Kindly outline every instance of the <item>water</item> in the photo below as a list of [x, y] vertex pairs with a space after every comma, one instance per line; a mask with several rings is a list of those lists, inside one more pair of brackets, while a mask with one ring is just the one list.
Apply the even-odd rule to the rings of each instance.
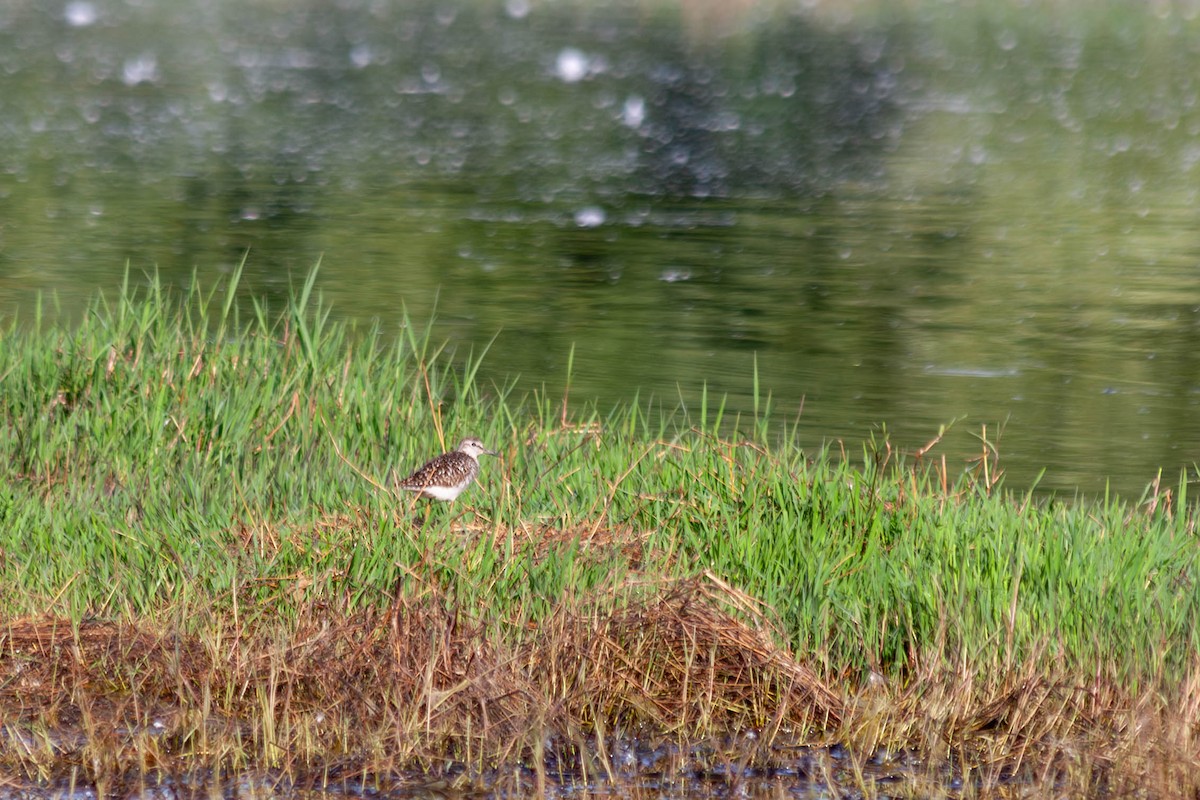
[[[176, 800], [198, 796], [217, 798], [303, 798], [307, 800], [348, 800], [352, 798], [454, 797], [513, 798], [529, 797], [762, 798], [894, 797], [911, 796], [938, 786], [946, 792], [1017, 792], [1046, 780], [1031, 769], [997, 765], [965, 775], [950, 761], [931, 763], [910, 752], [879, 749], [870, 753], [855, 753], [840, 744], [817, 746], [789, 742], [785, 736], [771, 746], [760, 745], [752, 732], [682, 745], [617, 735], [598, 748], [594, 739], [571, 742], [553, 740], [539, 770], [527, 763], [482, 768], [447, 760], [425, 772], [395, 771], [364, 773], [344, 765], [291, 765], [285, 769], [244, 768], [226, 772], [203, 767], [178, 768], [165, 763], [152, 770], [107, 774], [99, 781], [68, 759], [45, 770], [59, 777], [49, 780], [10, 775], [0, 787], [0, 800], [87, 800], [118, 795], [134, 800]], [[76, 731], [49, 731], [39, 737], [11, 728], [1, 733], [34, 750], [53, 742], [59, 757], [87, 744], [88, 737]], [[131, 732], [119, 730], [116, 735], [126, 742]]]
[[281, 303], [291, 285], [320, 259], [320, 290], [339, 316], [396, 323], [402, 306], [462, 352], [492, 343], [482, 375], [560, 394], [573, 346], [572, 400], [697, 407], [704, 390], [734, 413], [753, 413], [755, 374], [780, 420], [797, 421], [806, 448], [842, 441], [852, 453], [881, 431], [910, 453], [953, 425], [932, 454], [958, 473], [983, 449], [979, 436], [997, 444], [1009, 488], [1138, 494], [1161, 468], [1168, 484], [1200, 457], [1200, 248], [1197, 242], [1200, 42], [1195, 20], [1150, 7], [953, 7], [935, 2], [879, 11], [817, 2], [807, 10], [697, 3], [386, 2], [26, 2], [0, 4], [0, 312], [29, 319], [38, 293], [54, 293], [62, 314], [77, 314], [95, 290], [117, 288], [126, 267], [184, 284], [195, 270], [207, 284], [248, 258], [243, 291]]

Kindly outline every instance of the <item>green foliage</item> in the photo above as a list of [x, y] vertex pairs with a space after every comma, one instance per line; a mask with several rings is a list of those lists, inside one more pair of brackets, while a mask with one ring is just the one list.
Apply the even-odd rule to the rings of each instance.
[[[969, 476], [947, 488], [942, 473], [892, 459], [884, 441], [873, 443], [859, 466], [831, 451], [801, 452], [796, 429], [771, 424], [766, 396], [754, 420], [727, 419], [723, 402], [705, 395], [696, 415], [636, 401], [605, 414], [593, 407], [568, 414], [566, 398], [512, 397], [512, 386], [482, 386], [475, 380], [483, 353], [456, 357], [406, 318], [397, 338], [331, 321], [317, 289], [315, 269], [281, 313], [256, 303], [248, 314], [223, 294], [193, 285], [177, 296], [155, 281], [95, 301], [80, 325], [25, 332], [10, 326], [0, 355], [0, 443], [8, 470], [0, 490], [0, 601], [10, 614], [153, 615], [183, 608], [214, 615], [269, 614], [286, 619], [312, 600], [379, 606], [430, 578], [461, 608], [488, 608], [489, 620], [505, 625], [535, 623], [560, 600], [592, 597], [632, 583], [708, 572], [760, 600], [793, 646], [835, 673], [868, 667], [896, 673], [932, 657], [982, 670], [1002, 669], [1030, 658], [1060, 659], [1132, 684], [1177, 679], [1200, 644], [1197, 542], [1184, 480], [1174, 492], [1147, 496], [1136, 509], [1116, 501], [1064, 503], [1011, 496]], [[388, 490], [390, 479], [465, 435], [479, 435], [502, 456], [485, 462], [480, 482], [452, 506], [417, 504]], [[605, 548], [595, 534], [620, 529], [653, 534]]]

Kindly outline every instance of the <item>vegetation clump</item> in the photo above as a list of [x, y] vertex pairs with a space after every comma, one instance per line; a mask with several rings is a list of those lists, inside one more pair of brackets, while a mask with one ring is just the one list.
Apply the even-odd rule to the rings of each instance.
[[[10, 323], [0, 355], [0, 443], [8, 466], [0, 500], [0, 771], [29, 787], [94, 786], [101, 794], [169, 783], [193, 788], [238, 780], [313, 790], [396, 787], [544, 793], [548, 781], [706, 781], [713, 786], [806, 781], [875, 794], [899, 780], [924, 795], [1043, 790], [1185, 796], [1200, 789], [1200, 561], [1186, 475], [1173, 490], [1155, 486], [1136, 505], [1109, 498], [1066, 503], [1005, 492], [992, 450], [959, 476], [926, 452], [901, 459], [884, 440], [866, 445], [863, 459], [799, 447], [801, 427], [772, 424], [767, 398], [754, 419], [728, 419], [719, 403], [664, 414], [634, 404], [608, 412], [476, 381], [481, 354], [453, 357], [404, 318], [395, 337], [334, 322], [313, 294], [315, 272], [283, 309], [235, 302], [237, 277], [221, 292], [169, 292], [156, 282], [99, 300], [77, 326]], [[397, 489], [394, 477], [468, 434], [501, 452], [454, 504], [430, 504]]]

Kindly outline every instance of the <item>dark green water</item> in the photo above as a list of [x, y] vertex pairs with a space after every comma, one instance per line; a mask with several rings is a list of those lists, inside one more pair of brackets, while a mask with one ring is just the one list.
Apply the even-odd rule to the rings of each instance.
[[850, 14], [830, 2], [805, 13], [709, 3], [442, 2], [375, 0], [201, 3], [7, 0], [0, 10], [0, 309], [27, 318], [38, 293], [56, 293], [64, 314], [77, 313], [96, 289], [116, 289], [126, 266], [184, 284], [195, 269], [208, 284], [249, 254], [244, 292], [277, 299], [320, 258], [320, 288], [338, 316], [395, 322], [403, 305], [419, 321], [436, 312], [438, 334], [462, 350], [494, 340], [483, 373], [560, 393], [573, 345], [572, 399], [696, 406], [704, 385], [734, 411], [751, 412], [755, 367], [780, 419], [797, 419], [807, 447], [842, 439], [852, 451], [885, 424], [893, 442], [909, 452], [958, 419], [934, 455], [963, 470], [983, 427], [998, 443], [1008, 487], [1058, 490], [1102, 492], [1106, 483], [1135, 498], [1161, 468], [1171, 484], [1200, 454], [1200, 22], [1133, 4], [955, 7], [932, 1], [908, 9]]

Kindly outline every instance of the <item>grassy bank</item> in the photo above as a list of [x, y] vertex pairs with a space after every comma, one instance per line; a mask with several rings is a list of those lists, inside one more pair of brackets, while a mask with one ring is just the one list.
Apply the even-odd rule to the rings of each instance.
[[[1081, 787], [1194, 786], [1200, 697], [1200, 600], [1195, 522], [1184, 480], [1132, 502], [1057, 503], [1002, 491], [993, 452], [960, 478], [931, 451], [902, 459], [883, 441], [866, 445], [863, 459], [798, 449], [793, 423], [773, 420], [764, 394], [757, 419], [727, 419], [716, 398], [696, 409], [567, 409], [567, 398], [524, 396], [474, 380], [481, 353], [448, 354], [410, 319], [388, 332], [330, 322], [308, 281], [283, 309], [233, 303], [236, 286], [173, 293], [151, 283], [109, 295], [73, 328], [12, 324], [0, 352], [0, 441], [8, 471], [0, 492], [0, 712], [23, 733], [2, 739], [0, 767], [50, 782], [67, 773], [100, 783], [165, 769], [266, 767], [325, 776], [412, 770], [478, 782], [521, 763], [544, 781], [549, 747], [587, 773], [612, 774], [606, 743], [615, 730], [690, 742], [753, 728], [759, 745], [846, 742], [859, 754], [905, 749], [984, 788], [1008, 776], [1069, 779]], [[392, 491], [392, 480], [466, 435], [477, 435], [501, 454], [454, 506], [418, 504]], [[82, 733], [76, 746], [63, 745], [63, 730]]]

